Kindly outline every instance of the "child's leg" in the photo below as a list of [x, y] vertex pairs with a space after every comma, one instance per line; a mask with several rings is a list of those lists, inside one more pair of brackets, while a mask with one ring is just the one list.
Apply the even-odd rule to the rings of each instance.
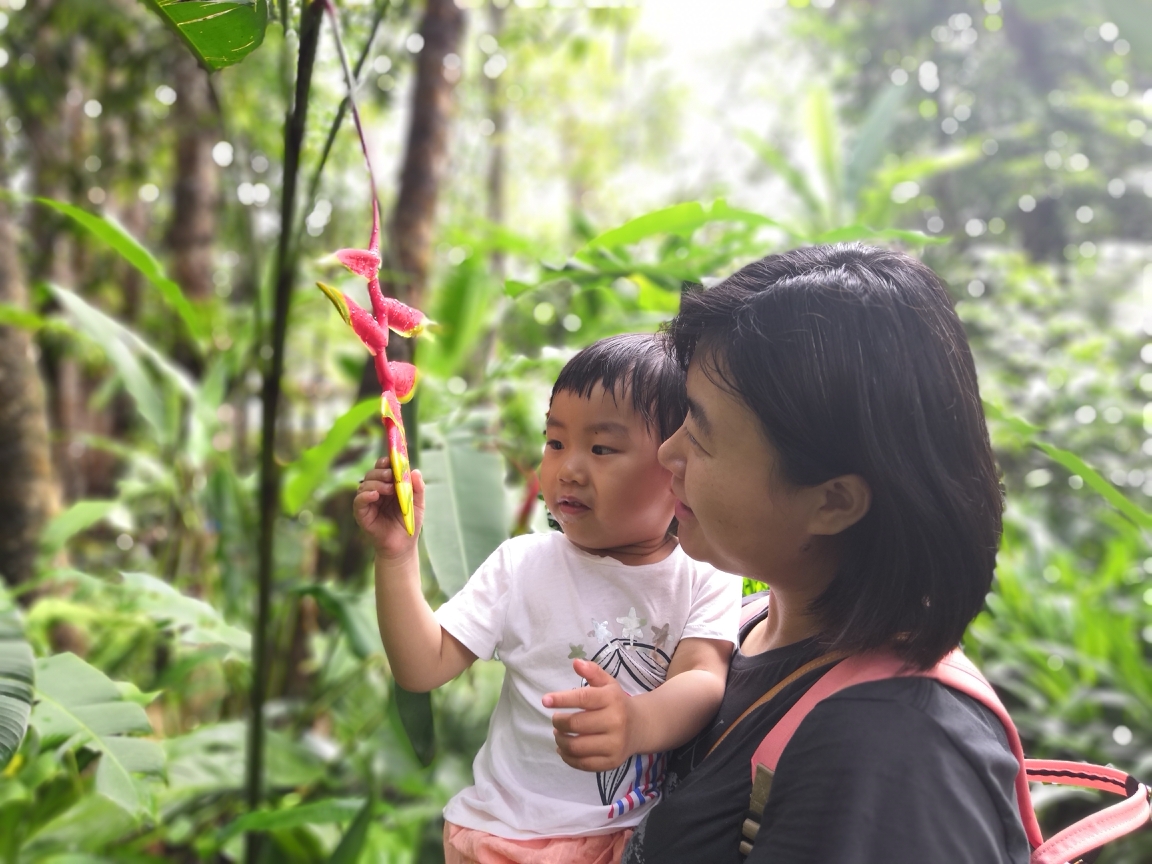
[[585, 837], [563, 837], [534, 840], [514, 840], [459, 826], [446, 822], [444, 830], [445, 864], [618, 864], [632, 829], [626, 829], [608, 834]]

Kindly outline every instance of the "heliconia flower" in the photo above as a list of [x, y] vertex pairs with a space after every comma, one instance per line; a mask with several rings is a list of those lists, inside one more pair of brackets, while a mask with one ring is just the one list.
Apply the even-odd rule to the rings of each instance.
[[388, 341], [387, 330], [383, 327], [365, 310], [348, 297], [330, 286], [317, 282], [318, 286], [330, 300], [342, 317], [374, 356], [383, 356]]
[[387, 319], [388, 328], [400, 335], [406, 337], [413, 337], [425, 331], [432, 323], [424, 313], [390, 297], [382, 297], [382, 306]]
[[388, 365], [392, 380], [392, 389], [399, 403], [404, 404], [412, 399], [418, 377], [418, 371], [414, 365], [398, 361], [389, 361]]
[[395, 394], [387, 389], [381, 396], [381, 415], [388, 441], [390, 462], [393, 472], [395, 493], [405, 527], [410, 536], [414, 534], [413, 493], [410, 466], [405, 431], [402, 422], [399, 403]]

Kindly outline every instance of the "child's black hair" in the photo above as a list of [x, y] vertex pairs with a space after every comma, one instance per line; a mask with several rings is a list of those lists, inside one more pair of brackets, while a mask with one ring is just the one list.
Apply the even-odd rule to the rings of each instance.
[[558, 376], [552, 391], [552, 397], [561, 392], [569, 392], [587, 400], [598, 383], [616, 399], [626, 396], [649, 430], [657, 433], [661, 442], [670, 437], [683, 423], [687, 409], [684, 371], [667, 350], [662, 334], [623, 334], [602, 339], [583, 349], [568, 361]]
[[711, 289], [683, 293], [680, 312], [667, 329], [676, 356], [685, 368], [694, 361], [713, 382], [742, 399], [759, 420], [784, 479], [795, 486], [814, 486], [845, 473], [862, 475], [873, 492], [868, 514], [844, 533], [844, 555], [838, 573], [812, 606], [832, 647], [852, 652], [888, 646], [914, 666], [928, 668], [956, 646], [990, 590], [1001, 531], [1002, 491], [986, 427], [971, 351], [945, 285], [929, 267], [906, 255], [855, 243], [794, 250], [753, 262]]

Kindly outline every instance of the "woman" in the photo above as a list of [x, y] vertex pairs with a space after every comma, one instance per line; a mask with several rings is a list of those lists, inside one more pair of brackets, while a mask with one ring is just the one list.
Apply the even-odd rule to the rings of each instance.
[[[825, 653], [888, 648], [916, 668], [927, 669], [957, 645], [990, 588], [1001, 527], [1002, 495], [985, 425], [971, 353], [944, 284], [928, 267], [902, 254], [852, 244], [798, 250], [755, 262], [708, 291], [686, 293], [669, 333], [672, 348], [688, 375], [689, 419], [662, 447], [661, 460], [672, 472], [680, 539], [688, 555], [771, 585], [768, 611], [746, 625], [728, 677], [725, 699], [713, 725], [671, 758], [667, 797], [638, 828], [623, 858], [631, 864], [740, 862], [739, 842], [751, 790], [750, 756], [774, 724], [830, 666], [813, 669], [734, 726], [745, 709], [787, 676]], [[820, 703], [800, 725], [780, 759], [749, 864], [938, 862], [982, 864], [1028, 862], [1029, 848], [1018, 814], [1013, 784], [1017, 767], [1002, 727], [990, 710], [926, 677], [905, 677], [854, 686]]]

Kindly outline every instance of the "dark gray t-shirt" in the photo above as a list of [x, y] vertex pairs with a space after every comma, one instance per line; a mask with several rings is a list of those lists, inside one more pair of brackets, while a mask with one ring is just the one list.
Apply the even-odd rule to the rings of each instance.
[[1017, 767], [1001, 723], [991, 712], [968, 697], [926, 678], [902, 678], [857, 685], [824, 700], [803, 721], [781, 756], [760, 831], [749, 857], [743, 860], [737, 849], [751, 791], [750, 757], [769, 730], [829, 667], [805, 675], [744, 721], [705, 759], [713, 742], [759, 696], [821, 652], [821, 646], [811, 640], [751, 656], [734, 654], [723, 703], [712, 725], [670, 758], [665, 797], [638, 827], [623, 856], [623, 864], [817, 864], [895, 864], [929, 862], [956, 864], [1027, 864], [1030, 851], [1017, 809], [1014, 783]]

